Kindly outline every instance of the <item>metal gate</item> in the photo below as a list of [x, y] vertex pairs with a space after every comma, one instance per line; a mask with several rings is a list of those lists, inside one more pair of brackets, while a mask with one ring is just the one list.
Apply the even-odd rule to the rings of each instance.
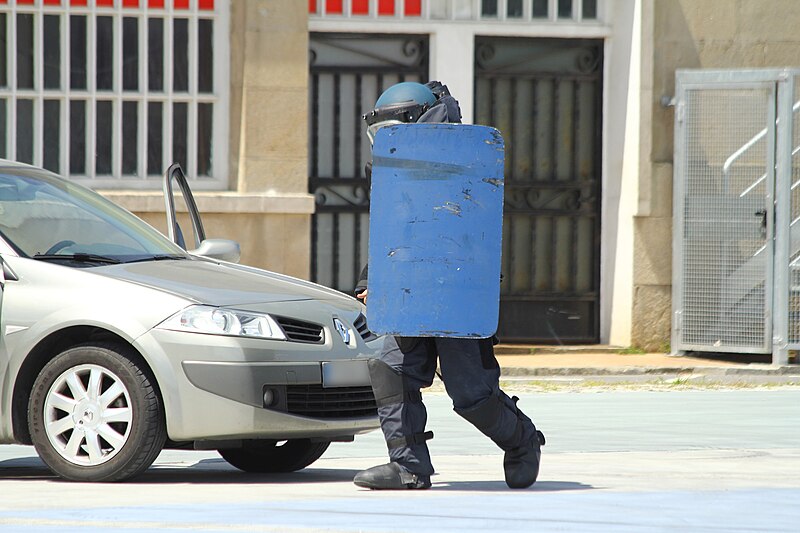
[[312, 33], [310, 37], [309, 187], [316, 200], [316, 214], [312, 217], [311, 242], [311, 279], [316, 282], [349, 293], [353, 290], [360, 270], [367, 261], [369, 217], [369, 187], [363, 169], [370, 156], [370, 146], [365, 134], [361, 115], [370, 110], [383, 90], [400, 81], [426, 81], [428, 73], [428, 37], [418, 35], [387, 35]]
[[795, 125], [800, 104], [795, 81], [799, 71], [783, 69], [763, 69], [743, 71], [677, 71], [676, 80], [673, 258], [673, 351], [700, 351], [748, 353], [773, 353], [775, 362], [786, 362], [788, 350], [800, 348], [800, 275], [800, 170], [797, 157], [800, 141]]
[[506, 141], [505, 193], [503, 251], [499, 336], [502, 340], [550, 343], [593, 343], [599, 340], [599, 277], [602, 104], [602, 41], [590, 40], [494, 38], [482, 37], [476, 39], [475, 72], [476, 80], [475, 123], [498, 127]]

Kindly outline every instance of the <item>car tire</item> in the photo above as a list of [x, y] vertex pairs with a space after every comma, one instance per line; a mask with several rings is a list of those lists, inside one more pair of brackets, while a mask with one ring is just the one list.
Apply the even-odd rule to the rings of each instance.
[[300, 470], [308, 466], [320, 458], [330, 445], [330, 442], [313, 442], [308, 439], [293, 439], [281, 442], [280, 446], [278, 441], [251, 441], [241, 448], [231, 448], [218, 450], [221, 456], [231, 465], [243, 471], [251, 473], [285, 473]]
[[38, 454], [51, 470], [66, 480], [104, 482], [127, 480], [145, 471], [158, 456], [166, 440], [165, 418], [161, 401], [151, 376], [137, 352], [127, 346], [103, 343], [77, 346], [63, 352], [47, 363], [35, 380], [28, 407], [28, 422], [32, 441]]

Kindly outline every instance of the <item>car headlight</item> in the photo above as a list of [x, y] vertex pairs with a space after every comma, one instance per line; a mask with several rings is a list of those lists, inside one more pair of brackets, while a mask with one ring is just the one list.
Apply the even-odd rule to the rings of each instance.
[[197, 305], [185, 309], [174, 315], [158, 326], [161, 329], [195, 332], [199, 333], [287, 340], [285, 335], [277, 323], [270, 315], [202, 305]]

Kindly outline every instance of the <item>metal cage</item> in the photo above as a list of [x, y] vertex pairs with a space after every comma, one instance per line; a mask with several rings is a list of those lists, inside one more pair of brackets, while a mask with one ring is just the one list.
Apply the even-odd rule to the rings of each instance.
[[761, 69], [753, 70], [679, 70], [676, 75], [673, 239], [673, 301], [672, 348], [675, 353], [692, 351], [773, 354], [773, 363], [786, 364], [789, 351], [800, 349], [800, 223], [800, 167], [798, 163], [800, 136], [795, 126], [800, 104], [800, 90], [796, 87], [800, 69]]

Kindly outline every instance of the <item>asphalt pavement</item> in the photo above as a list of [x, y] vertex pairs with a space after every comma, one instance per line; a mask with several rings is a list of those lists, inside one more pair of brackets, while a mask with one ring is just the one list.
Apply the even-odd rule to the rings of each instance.
[[436, 436], [429, 443], [436, 471], [429, 491], [370, 491], [353, 486], [352, 477], [360, 470], [386, 461], [386, 448], [380, 431], [358, 436], [353, 443], [334, 443], [318, 462], [297, 473], [273, 475], [245, 474], [234, 469], [213, 451], [164, 451], [149, 470], [131, 482], [114, 484], [72, 483], [56, 479], [28, 446], [0, 446], [0, 533], [136, 531], [271, 532], [327, 531], [348, 532], [462, 532], [466, 531], [541, 532], [796, 532], [800, 521], [800, 379], [797, 366], [775, 367], [767, 363], [710, 357], [673, 357], [666, 354], [629, 354], [606, 347], [577, 348], [497, 347], [504, 390], [520, 397], [519, 405], [547, 436], [539, 481], [528, 490], [508, 490], [503, 480], [501, 450], [454, 413], [440, 382], [422, 393], [429, 412], [428, 427]]
[[547, 435], [539, 480], [530, 490], [509, 490], [502, 480], [502, 451], [453, 412], [445, 394], [434, 391], [424, 393], [429, 412], [429, 427], [436, 435], [429, 445], [437, 472], [429, 491], [370, 491], [353, 486], [351, 479], [358, 470], [386, 461], [385, 445], [379, 431], [360, 436], [352, 443], [335, 443], [319, 461], [299, 473], [272, 475], [249, 475], [234, 470], [214, 452], [165, 451], [148, 471], [130, 483], [113, 484], [73, 483], [56, 480], [26, 446], [0, 446], [0, 530], [14, 533], [135, 531], [274, 532], [321, 531], [354, 532], [463, 532], [467, 531], [540, 532], [795, 532], [800, 515], [800, 386], [775, 389], [676, 390], [668, 391], [628, 390], [531, 393], [519, 392], [521, 406]]

